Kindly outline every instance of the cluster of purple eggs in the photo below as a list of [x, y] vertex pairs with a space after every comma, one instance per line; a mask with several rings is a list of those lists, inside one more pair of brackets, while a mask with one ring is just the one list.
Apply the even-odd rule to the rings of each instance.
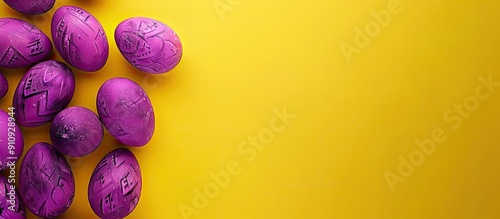
[[[0, 218], [26, 218], [25, 207], [37, 216], [45, 218], [55, 218], [64, 213], [72, 204], [75, 192], [75, 184], [72, 170], [64, 156], [77, 157], [87, 156], [96, 150], [102, 143], [105, 129], [122, 144], [134, 147], [144, 146], [150, 141], [154, 133], [155, 121], [154, 111], [150, 99], [142, 87], [130, 79], [117, 77], [108, 80], [100, 87], [96, 99], [97, 114], [87, 108], [80, 106], [68, 107], [75, 91], [75, 79], [72, 70], [63, 62], [47, 59], [52, 52], [52, 43], [62, 58], [70, 65], [77, 69], [88, 72], [98, 71], [106, 64], [109, 53], [109, 47], [105, 31], [95, 17], [84, 9], [74, 6], [64, 6], [57, 9], [52, 18], [51, 28], [52, 42], [41, 30], [27, 22], [13, 18], [0, 18], [0, 51], [4, 51], [0, 58], [0, 67], [7, 68], [30, 67], [19, 83], [14, 93], [12, 114], [0, 109], [0, 169], [6, 169], [13, 158], [20, 159], [24, 149], [24, 142], [20, 127], [36, 127], [50, 123], [50, 137], [52, 144], [41, 142], [34, 145], [28, 150], [20, 166], [19, 183], [19, 195], [14, 197], [18, 202], [14, 210], [8, 210], [6, 198], [8, 190], [0, 190], [0, 209]], [[138, 161], [132, 152], [125, 148], [119, 148], [110, 152], [99, 162], [94, 170], [88, 185], [88, 197], [91, 208], [101, 218], [123, 218], [130, 214], [138, 203], [142, 187], [141, 173]], [[165, 73], [176, 67], [182, 57], [182, 46], [176, 33], [164, 23], [150, 18], [136, 17], [121, 21], [115, 31], [115, 40], [120, 52], [127, 61], [141, 71], [156, 74]], [[36, 0], [29, 1], [3, 0], [12, 8], [19, 12], [32, 15], [45, 13], [54, 6], [54, 0]], [[0, 72], [0, 98], [4, 97], [8, 89], [7, 79]], [[8, 189], [7, 178], [0, 176], [0, 182]]]

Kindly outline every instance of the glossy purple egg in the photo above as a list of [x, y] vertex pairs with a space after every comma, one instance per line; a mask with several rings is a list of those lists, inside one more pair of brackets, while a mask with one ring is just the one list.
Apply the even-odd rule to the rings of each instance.
[[26, 67], [37, 63], [47, 58], [50, 54], [52, 50], [52, 44], [49, 39], [41, 30], [29, 23], [19, 19], [11, 18], [0, 18], [0, 67], [9, 68], [17, 68]]
[[56, 49], [63, 59], [76, 68], [84, 71], [91, 72], [98, 71], [104, 66], [108, 59], [109, 49], [107, 38], [102, 26], [95, 17], [84, 9], [74, 6], [64, 6], [57, 9], [52, 18], [51, 29], [52, 37]]
[[103, 127], [101, 122], [97, 115], [92, 111], [84, 107], [75, 106], [77, 107], [70, 107], [63, 110], [54, 118], [50, 128], [50, 136], [53, 146], [64, 155], [75, 157], [85, 156], [96, 150], [102, 142], [104, 133]]
[[15, 187], [15, 178], [10, 176], [9, 174], [9, 178], [3, 177], [5, 176], [0, 176], [0, 208], [3, 209], [0, 213], [0, 219], [25, 219], [26, 217], [25, 209], [24, 205], [19, 197], [19, 193]]
[[108, 219], [123, 218], [130, 214], [136, 207], [140, 198], [142, 186], [142, 178], [139, 164], [135, 156], [130, 150], [124, 148], [120, 148], [114, 150], [108, 154], [99, 162], [94, 171], [89, 182], [88, 195], [89, 202], [96, 215], [103, 219]]
[[24, 150], [24, 142], [23, 135], [20, 128], [16, 123], [14, 117], [13, 117], [3, 110], [0, 110], [0, 170], [5, 169], [13, 163], [17, 161], [21, 157]]
[[48, 11], [54, 6], [55, 0], [4, 0], [5, 3], [12, 8], [18, 12], [30, 15], [35, 15], [42, 14]]
[[4, 97], [7, 94], [9, 86], [8, 87], [8, 82], [5, 76], [1, 73], [0, 74], [0, 99]]
[[110, 79], [103, 84], [99, 90], [97, 96], [97, 110], [102, 122], [111, 135], [115, 137], [119, 141], [125, 145], [138, 147], [146, 145], [151, 139], [154, 132], [155, 124], [155, 120], [154, 111], [150, 100], [146, 92], [138, 84], [131, 80], [126, 78], [117, 77]]
[[19, 189], [20, 195], [26, 206], [31, 212], [37, 216], [44, 218], [54, 218], [59, 216], [65, 212], [72, 204], [75, 193], [75, 183], [72, 171], [64, 156], [58, 152], [48, 143], [41, 142], [32, 146], [25, 155], [20, 168], [19, 179]]
[[182, 55], [182, 45], [176, 33], [168, 26], [160, 21], [149, 18], [139, 17], [134, 17], [121, 22], [117, 27], [115, 31], [115, 40], [120, 52], [124, 56], [127, 61], [140, 70], [154, 74], [165, 73], [177, 66], [181, 59]]
[[28, 127], [34, 127], [43, 125], [48, 123], [62, 110], [68, 106], [73, 96], [75, 88], [75, 81], [74, 76], [69, 67], [62, 63], [57, 61], [49, 60], [40, 63], [32, 67], [24, 76], [17, 87], [14, 95], [13, 104], [15, 108], [15, 113], [16, 119], [20, 125]]

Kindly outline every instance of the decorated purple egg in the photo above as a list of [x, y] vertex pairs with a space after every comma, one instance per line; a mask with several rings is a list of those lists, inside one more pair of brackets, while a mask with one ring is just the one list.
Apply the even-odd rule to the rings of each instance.
[[30, 15], [35, 15], [42, 14], [48, 11], [54, 6], [55, 0], [4, 0], [5, 3], [12, 8], [18, 12]]
[[0, 213], [0, 219], [25, 219], [26, 217], [25, 208], [20, 198], [19, 199], [19, 194], [15, 186], [15, 175], [10, 175], [8, 179], [3, 176], [0, 176], [0, 209], [4, 209]]
[[159, 21], [150, 18], [134, 17], [135, 18], [130, 18], [120, 23], [115, 30], [115, 40], [120, 52], [124, 56], [127, 61], [140, 70], [155, 74], [168, 72], [178, 65], [182, 56], [182, 46], [178, 36], [169, 26]]
[[67, 107], [73, 97], [75, 86], [75, 82], [73, 74], [69, 67], [62, 63], [57, 61], [49, 60], [40, 63], [34, 66], [24, 75], [16, 89], [13, 101], [13, 105], [15, 108], [15, 117], [20, 125], [28, 127], [34, 127], [43, 125], [53, 120], [57, 113]]
[[[13, 112], [11, 111], [8, 113], [3, 110], [0, 110], [0, 170], [5, 169], [13, 165], [21, 156], [24, 150], [24, 142], [22, 133], [20, 127], [16, 124], [15, 119], [13, 116]], [[13, 110], [11, 107], [9, 110]]]
[[64, 109], [54, 118], [50, 128], [50, 136], [53, 146], [64, 155], [75, 157], [85, 156], [91, 153], [97, 149], [103, 140], [104, 131], [101, 122], [96, 114], [92, 111], [84, 107], [77, 106]]
[[89, 182], [88, 195], [89, 202], [94, 212], [102, 219], [107, 219], [124, 218], [132, 212], [138, 204], [141, 193], [142, 183], [141, 173], [139, 164], [135, 156], [130, 150], [124, 148], [120, 148], [114, 150], [108, 154], [99, 162], [94, 171]]
[[1, 73], [0, 74], [0, 99], [4, 97], [7, 94], [8, 90], [8, 82], [5, 76]]
[[37, 216], [44, 218], [54, 218], [59, 216], [65, 212], [72, 204], [75, 192], [75, 184], [72, 170], [63, 155], [58, 152], [48, 143], [41, 142], [32, 146], [25, 155], [20, 168], [19, 179], [19, 190], [21, 198], [29, 210]]
[[52, 44], [47, 36], [39, 29], [29, 23], [19, 19], [11, 18], [0, 18], [0, 67], [9, 68], [17, 68], [26, 67], [37, 63], [43, 60], [49, 56], [52, 50]]
[[81, 8], [74, 6], [64, 6], [57, 9], [52, 18], [51, 29], [52, 37], [56, 49], [63, 59], [76, 68], [89, 72], [93, 72], [101, 69], [105, 64], [108, 58], [109, 48], [106, 35], [102, 26], [93, 15]]
[[147, 94], [138, 84], [131, 80], [126, 78], [117, 77], [110, 79], [103, 84], [99, 90], [97, 96], [97, 110], [102, 122], [111, 135], [115, 137], [119, 141], [125, 145], [138, 147], [146, 145], [151, 139], [154, 132], [155, 124], [155, 120], [154, 111], [150, 100]]

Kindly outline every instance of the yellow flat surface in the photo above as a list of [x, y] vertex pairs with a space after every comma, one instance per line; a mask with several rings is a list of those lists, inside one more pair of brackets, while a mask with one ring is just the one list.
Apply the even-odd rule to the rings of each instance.
[[[116, 0], [57, 0], [56, 7], [67, 4], [81, 6], [95, 15], [105, 28], [110, 44], [110, 57], [106, 66], [98, 73], [86, 73], [75, 70], [77, 91], [70, 105], [82, 105], [94, 110], [97, 90], [104, 81], [115, 76], [129, 77], [144, 87], [152, 100], [156, 114], [156, 132], [151, 142], [145, 147], [132, 149], [139, 160], [143, 175], [143, 189], [139, 205], [129, 218], [365, 218], [500, 218], [500, 161], [500, 83], [500, 29], [499, 2], [494, 0], [458, 1], [377, 0], [373, 1], [322, 0], [314, 1], [223, 0], [173, 1], [151, 0], [134, 1]], [[183, 60], [169, 75], [150, 76], [131, 67], [119, 53], [113, 39], [114, 28], [123, 20], [133, 16], [145, 16], [160, 20], [172, 27], [179, 35], [184, 47]], [[75, 175], [77, 191], [73, 206], [60, 218], [96, 218], [87, 201], [88, 180], [97, 162], [119, 144], [107, 133], [103, 144], [95, 153], [83, 158], [70, 160]], [[44, 15], [33, 17], [20, 15], [1, 3], [1, 16], [19, 17], [29, 21], [50, 35], [50, 17], [54, 9]], [[14, 88], [25, 70], [3, 70], [12, 87], [0, 104], [2, 110], [10, 106]], [[27, 148], [39, 141], [49, 141], [48, 126], [24, 130]]]

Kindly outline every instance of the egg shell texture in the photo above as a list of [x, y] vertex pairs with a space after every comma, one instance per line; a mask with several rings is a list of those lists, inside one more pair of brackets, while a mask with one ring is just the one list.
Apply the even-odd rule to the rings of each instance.
[[57, 113], [67, 107], [73, 96], [75, 88], [75, 82], [73, 74], [69, 67], [62, 63], [57, 61], [49, 60], [38, 64], [32, 67], [23, 77], [17, 87], [14, 95], [13, 104], [16, 113], [15, 116], [20, 125], [28, 127], [34, 127], [43, 125], [53, 120]]
[[0, 74], [0, 98], [2, 98], [7, 94], [9, 86], [8, 87], [8, 82], [5, 76], [1, 73]]
[[124, 144], [130, 146], [144, 146], [150, 141], [154, 132], [155, 124], [155, 120], [154, 111], [150, 100], [147, 94], [138, 84], [131, 80], [126, 78], [117, 77], [110, 79], [103, 84], [99, 90], [97, 96], [97, 110], [102, 122], [111, 135], [115, 137], [119, 141]]
[[25, 155], [20, 168], [19, 179], [19, 189], [21, 198], [29, 210], [36, 215], [43, 218], [54, 218], [59, 216], [65, 212], [72, 204], [75, 192], [75, 185], [73, 173], [66, 159], [59, 153], [48, 143], [41, 142], [32, 146]]
[[103, 140], [104, 130], [101, 122], [96, 114], [87, 108], [77, 106], [75, 107], [70, 107], [63, 110], [55, 117], [51, 125], [50, 132], [50, 136], [53, 146], [60, 152], [65, 155], [76, 157], [79, 157], [87, 155], [91, 153], [97, 149]]
[[54, 6], [55, 0], [4, 0], [5, 3], [12, 8], [17, 11], [21, 13], [31, 15], [35, 15], [42, 14], [48, 11]]
[[135, 156], [130, 150], [124, 148], [120, 148], [114, 150], [108, 154], [99, 162], [94, 171], [89, 182], [88, 195], [90, 205], [94, 212], [101, 218], [106, 219], [123, 218], [130, 214], [136, 207], [140, 198], [142, 186], [142, 178], [139, 164]]
[[51, 28], [52, 38], [56, 49], [63, 59], [76, 68], [84, 71], [91, 72], [97, 71], [103, 67], [107, 61], [109, 52], [109, 47], [106, 35], [102, 26], [95, 17], [84, 9], [74, 6], [64, 6], [57, 9], [52, 18]]
[[0, 67], [9, 68], [17, 68], [26, 67], [37, 63], [47, 58], [50, 54], [52, 50], [52, 44], [48, 37], [39, 29], [31, 24], [22, 20], [14, 18], [0, 18]]
[[143, 71], [156, 74], [168, 72], [178, 65], [182, 56], [182, 45], [176, 33], [167, 25], [155, 19], [140, 17], [135, 17], [122, 21], [115, 30], [115, 41], [121, 53], [127, 61], [137, 68]]

